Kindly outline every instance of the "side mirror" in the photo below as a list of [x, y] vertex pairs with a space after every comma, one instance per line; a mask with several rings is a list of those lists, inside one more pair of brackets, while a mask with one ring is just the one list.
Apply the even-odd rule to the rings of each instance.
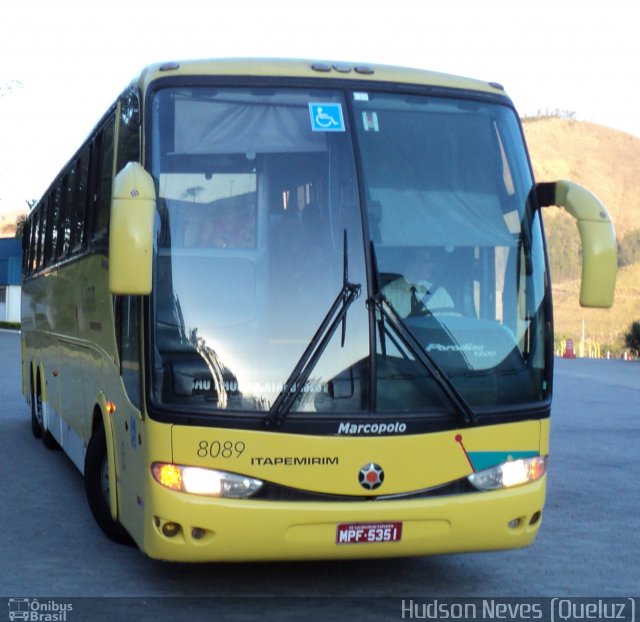
[[551, 183], [540, 183], [536, 188], [539, 205], [543, 207], [553, 205], [562, 207], [576, 219], [580, 235], [582, 248], [582, 271], [580, 297], [580, 304], [585, 307], [611, 307], [613, 303], [617, 269], [617, 247], [614, 227], [610, 216], [604, 205], [590, 192], [578, 184], [564, 180]]
[[125, 295], [145, 295], [151, 292], [152, 282], [153, 228], [156, 199], [155, 189], [152, 177], [138, 162], [130, 162], [115, 177], [110, 221], [109, 242], [109, 286], [111, 293]]

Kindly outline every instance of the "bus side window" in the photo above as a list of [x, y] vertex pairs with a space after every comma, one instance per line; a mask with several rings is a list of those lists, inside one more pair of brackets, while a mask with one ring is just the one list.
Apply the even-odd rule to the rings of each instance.
[[24, 224], [23, 232], [22, 237], [22, 251], [23, 249], [22, 265], [23, 277], [27, 277], [29, 274], [29, 243], [31, 239], [31, 221], [28, 217]]
[[62, 188], [62, 211], [63, 215], [62, 224], [62, 229], [60, 233], [62, 237], [62, 258], [68, 258], [72, 247], [72, 225], [75, 215], [74, 192], [75, 180], [76, 176], [75, 165], [73, 165], [63, 179]]
[[97, 156], [97, 179], [95, 179], [95, 194], [96, 200], [95, 211], [93, 215], [92, 237], [95, 238], [106, 232], [109, 222], [113, 179], [114, 157], [114, 120], [112, 116], [109, 123], [102, 130], [96, 142]]
[[119, 104], [119, 117], [118, 138], [116, 172], [119, 172], [130, 161], [140, 162], [140, 107], [138, 93], [136, 88], [130, 87], [121, 98]]
[[37, 211], [34, 211], [30, 218], [30, 226], [29, 230], [30, 238], [27, 261], [28, 267], [28, 273], [32, 275], [35, 271], [35, 254], [37, 234]]
[[73, 246], [73, 250], [79, 250], [86, 245], [86, 231], [87, 211], [90, 169], [90, 150], [87, 146], [82, 152], [76, 164], [76, 184], [74, 189], [75, 197], [75, 229], [72, 233]]
[[57, 235], [54, 209], [53, 195], [51, 193], [43, 199], [43, 205], [46, 206], [47, 218], [45, 237], [44, 254], [44, 265], [47, 266], [52, 265], [55, 260], [55, 255], [56, 235]]
[[116, 333], [119, 347], [121, 375], [130, 402], [139, 409], [141, 408], [140, 349], [140, 298], [132, 296], [117, 296], [115, 306]]
[[42, 204], [38, 209], [35, 222], [36, 222], [36, 251], [34, 259], [34, 269], [37, 273], [43, 266], [42, 260], [43, 258], [43, 243], [45, 224], [44, 220], [45, 218], [45, 210]]
[[[51, 213], [53, 217], [53, 227], [55, 231], [55, 251], [56, 261], [60, 261], [65, 258], [63, 253], [64, 231], [64, 215], [61, 196], [62, 191], [58, 185], [53, 191], [51, 195]], [[51, 252], [55, 252], [53, 248]]]

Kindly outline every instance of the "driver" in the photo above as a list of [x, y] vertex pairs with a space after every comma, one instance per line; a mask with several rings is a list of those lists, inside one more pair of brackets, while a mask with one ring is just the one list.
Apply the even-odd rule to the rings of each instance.
[[426, 315], [433, 311], [448, 311], [454, 308], [453, 300], [445, 288], [434, 283], [433, 278], [433, 264], [431, 255], [426, 248], [415, 248], [410, 251], [407, 257], [402, 276], [385, 285], [382, 291], [393, 307], [401, 317]]

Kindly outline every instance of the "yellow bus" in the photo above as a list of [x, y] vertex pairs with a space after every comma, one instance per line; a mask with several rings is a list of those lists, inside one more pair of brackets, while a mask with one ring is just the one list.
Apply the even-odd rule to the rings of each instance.
[[578, 220], [583, 254], [581, 304], [611, 306], [616, 272], [615, 234], [607, 211], [591, 193], [570, 182], [535, 184], [516, 110], [501, 85], [411, 69], [343, 63], [248, 59], [169, 63], [147, 67], [116, 101], [31, 212], [25, 232], [22, 319], [23, 392], [31, 408], [32, 432], [50, 447], [61, 447], [84, 475], [89, 506], [102, 530], [115, 541], [132, 541], [151, 558], [188, 561], [359, 558], [507, 549], [529, 545], [540, 528], [545, 497], [553, 366], [552, 306], [541, 207], [562, 205]]

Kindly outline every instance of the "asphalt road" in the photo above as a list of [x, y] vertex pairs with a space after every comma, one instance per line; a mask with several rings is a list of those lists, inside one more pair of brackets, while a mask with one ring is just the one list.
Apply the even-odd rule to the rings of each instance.
[[[0, 332], [0, 552], [0, 602], [4, 596], [9, 612], [22, 606], [18, 599], [36, 600], [65, 621], [96, 620], [298, 620], [306, 616], [315, 619], [403, 620], [402, 603], [414, 598], [476, 597], [481, 598], [532, 597], [627, 597], [640, 595], [640, 524], [637, 517], [640, 503], [640, 363], [619, 361], [556, 360], [556, 371], [548, 497], [541, 533], [532, 547], [520, 551], [370, 561], [188, 565], [151, 561], [136, 549], [108, 542], [94, 523], [85, 500], [82, 477], [61, 451], [49, 451], [31, 436], [29, 410], [21, 394], [19, 334]], [[80, 598], [97, 596], [121, 597], [101, 600]], [[72, 610], [61, 611], [63, 604], [72, 604]]]

